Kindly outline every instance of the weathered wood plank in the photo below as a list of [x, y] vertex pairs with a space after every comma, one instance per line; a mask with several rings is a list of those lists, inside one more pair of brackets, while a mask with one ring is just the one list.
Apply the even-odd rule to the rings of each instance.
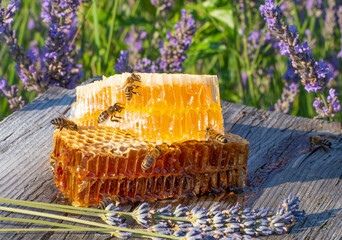
[[[248, 186], [244, 194], [223, 194], [216, 196], [205, 196], [175, 200], [159, 201], [151, 205], [156, 208], [171, 204], [176, 207], [179, 203], [192, 206], [197, 205], [207, 207], [214, 202], [220, 202], [223, 208], [237, 201], [254, 206], [262, 206], [277, 207], [283, 197], [292, 192], [301, 198], [301, 208], [306, 210], [307, 216], [300, 221], [285, 238], [290, 239], [342, 239], [342, 216], [341, 190], [342, 168], [341, 124], [334, 122], [318, 121], [260, 110], [242, 105], [235, 104], [222, 101], [225, 129], [246, 138], [250, 143], [251, 150], [248, 166]], [[17, 112], [4, 119], [0, 124], [0, 187], [1, 197], [44, 202], [53, 202], [56, 194], [52, 175], [49, 169], [48, 157], [52, 148], [52, 135], [54, 127], [49, 123], [52, 118], [58, 116], [57, 110], [67, 115], [71, 104], [75, 98], [75, 91], [56, 88], [51, 88], [43, 95]], [[0, 233], [0, 239], [104, 239], [108, 236], [92, 233]], [[321, 148], [310, 152], [308, 136], [314, 132], [324, 132], [338, 135], [337, 139], [331, 140], [334, 148], [326, 153]], [[1, 216], [22, 216], [17, 214], [10, 214], [2, 212]], [[284, 236], [272, 236], [267, 239], [284, 239]], [[30, 224], [20, 224], [20, 226], [30, 227]], [[1, 223], [0, 228], [9, 227]]]

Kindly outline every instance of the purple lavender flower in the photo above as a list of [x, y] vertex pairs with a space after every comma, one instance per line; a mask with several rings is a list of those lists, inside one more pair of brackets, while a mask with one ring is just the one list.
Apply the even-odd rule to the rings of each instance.
[[287, 70], [285, 73], [282, 78], [286, 81], [284, 86], [282, 96], [281, 94], [281, 99], [278, 99], [277, 103], [274, 105], [274, 109], [276, 112], [289, 113], [292, 108], [295, 97], [298, 95], [299, 91], [299, 82], [300, 78], [293, 67], [291, 61], [287, 61]]
[[[173, 35], [169, 29], [166, 35], [167, 43], [161, 42], [159, 49], [161, 57], [160, 57], [153, 61], [146, 57], [135, 62], [134, 70], [141, 72], [149, 72], [153, 73], [160, 72], [158, 73], [165, 72], [169, 73], [176, 72], [182, 72], [182, 65], [186, 58], [187, 57], [185, 51], [187, 51], [191, 44], [193, 36], [195, 32], [195, 22], [190, 13], [189, 17], [184, 9], [181, 12], [182, 17], [179, 21], [175, 26], [176, 30]], [[117, 73], [127, 72], [131, 72], [132, 70], [129, 63], [129, 53], [126, 51], [121, 51], [120, 56], [117, 63], [114, 67]]]
[[120, 51], [120, 57], [118, 58], [118, 62], [119, 63], [115, 64], [114, 68], [117, 73], [131, 72], [134, 70], [129, 66], [128, 61], [128, 51]]
[[337, 55], [337, 58], [342, 58], [342, 6], [339, 6], [337, 14], [338, 16], [338, 20], [340, 32], [340, 51]]
[[126, 36], [124, 40], [124, 43], [128, 44], [128, 62], [132, 63], [136, 63], [140, 58], [140, 54], [143, 49], [143, 40], [146, 39], [147, 35], [146, 31], [140, 30], [142, 31], [138, 31], [134, 25], [132, 25], [130, 30]]
[[174, 0], [151, 0], [152, 5], [154, 5], [157, 9], [158, 7], [158, 9], [162, 16], [165, 16], [171, 9], [174, 2]]
[[28, 24], [28, 29], [31, 30], [35, 28], [35, 21], [33, 19], [29, 19]]
[[47, 88], [47, 84], [42, 78], [40, 72], [40, 64], [38, 59], [32, 53], [32, 51], [27, 51], [25, 54], [23, 47], [18, 45], [18, 42], [16, 36], [16, 32], [12, 30], [12, 25], [13, 19], [15, 12], [19, 10], [19, 2], [10, 1], [6, 9], [0, 8], [0, 26], [2, 26], [2, 34], [1, 36], [5, 39], [6, 43], [9, 47], [9, 53], [14, 59], [17, 64], [15, 68], [20, 79], [23, 83], [26, 89], [30, 91], [34, 91], [38, 93], [42, 93]]
[[186, 10], [182, 8], [181, 13], [182, 17], [179, 22], [175, 26], [176, 31], [173, 36], [170, 31], [168, 33], [166, 37], [169, 41], [165, 46], [160, 46], [161, 59], [159, 67], [162, 71], [169, 73], [174, 72], [182, 72], [182, 64], [187, 57], [185, 51], [188, 50], [191, 44], [193, 35], [195, 34], [195, 21], [190, 13], [188, 17]]
[[13, 18], [15, 15], [16, 11], [19, 11], [19, 7], [20, 1], [11, 1], [7, 3], [9, 4], [8, 5], [6, 9], [2, 8], [0, 8], [0, 26], [6, 27], [4, 26], [12, 23], [13, 22]]
[[[48, 85], [55, 86], [60, 86], [70, 88], [74, 88], [82, 75], [81, 66], [76, 63], [77, 57], [73, 51], [75, 47], [74, 45], [69, 46], [71, 39], [74, 36], [75, 24], [77, 24], [77, 17], [75, 12], [79, 2], [76, 0], [58, 1], [60, 0], [50, 1], [44, 0], [42, 4], [43, 6], [42, 14], [44, 21], [50, 23], [50, 28], [48, 34], [47, 45], [43, 47], [42, 54], [38, 54], [37, 47], [33, 51], [29, 50], [25, 53], [22, 47], [18, 46], [15, 32], [11, 30], [11, 24], [13, 20], [14, 12], [18, 10], [18, 2], [11, 1], [6, 10], [1, 9], [1, 18], [0, 22], [7, 25], [2, 25], [5, 39], [7, 44], [10, 48], [9, 52], [14, 58], [17, 65], [16, 67], [17, 73], [27, 90], [42, 93], [47, 89]], [[4, 18], [7, 21], [2, 21]]]
[[1, 92], [3, 97], [7, 98], [9, 104], [11, 109], [14, 111], [21, 109], [25, 104], [25, 102], [22, 97], [23, 96], [18, 96], [18, 87], [15, 85], [9, 86], [8, 81], [2, 77], [0, 80], [0, 92]]
[[308, 15], [312, 16], [319, 17], [322, 15], [322, 0], [318, 0], [314, 1], [312, 0], [308, 0], [306, 1], [302, 1], [305, 3], [305, 7], [308, 13]]
[[251, 32], [250, 33], [247, 38], [247, 50], [248, 54], [252, 60], [254, 57], [254, 53], [255, 51], [258, 47], [260, 43], [261, 31], [257, 30]]
[[243, 72], [241, 75], [241, 78], [243, 86], [246, 86], [248, 77], [248, 73], [247, 72]]
[[[148, 73], [153, 71], [152, 70], [151, 70], [153, 62], [149, 59], [148, 58], [144, 58], [142, 59], [137, 61], [136, 66], [135, 64], [135, 69], [140, 72], [144, 72]], [[153, 69], [158, 71], [154, 71], [155, 72], [159, 71], [157, 69]]]
[[68, 38], [66, 42], [68, 42], [72, 40], [75, 34], [77, 27], [77, 16], [76, 12], [79, 5], [79, 0], [42, 0], [42, 9], [41, 16], [44, 22], [49, 25], [54, 24], [58, 25], [59, 30], [64, 32]]
[[324, 103], [320, 98], [316, 98], [313, 104], [313, 107], [315, 107], [316, 111], [319, 114], [313, 119], [329, 117], [334, 117], [336, 114], [337, 113], [341, 111], [341, 105], [339, 100], [338, 99], [337, 95], [338, 95], [335, 90], [336, 89], [331, 88], [329, 91], [329, 95], [327, 98], [328, 109], [324, 104]]
[[336, 25], [336, 19], [335, 12], [336, 12], [335, 8], [336, 4], [335, 0], [328, 0], [328, 7], [326, 10], [326, 12], [324, 21], [323, 36], [328, 40], [329, 40], [333, 39], [334, 29], [334, 28]]
[[[282, 13], [279, 7], [274, 5], [273, 0], [266, 0], [264, 5], [260, 6], [261, 15], [262, 15], [268, 24], [268, 27], [271, 32], [275, 33], [280, 41], [281, 51], [284, 54], [290, 57], [292, 61], [292, 65], [300, 75], [305, 89], [309, 92], [323, 92], [329, 81], [333, 76], [326, 62], [316, 62], [313, 56], [310, 48], [306, 41], [302, 44], [300, 44], [299, 35], [293, 25], [289, 27], [283, 22], [281, 20]], [[321, 99], [317, 98], [313, 104], [319, 116], [318, 117], [335, 116], [335, 109], [337, 112], [339, 108], [334, 108], [330, 106], [325, 106], [323, 107], [321, 103], [325, 103]], [[335, 95], [333, 99], [338, 99]], [[335, 106], [336, 103], [339, 100], [335, 100]]]
[[43, 69], [43, 76], [44, 80], [49, 82], [50, 85], [68, 88], [74, 88], [83, 75], [81, 65], [77, 64], [78, 55], [75, 51], [75, 45], [70, 43], [75, 35], [77, 24], [77, 16], [76, 11], [79, 4], [79, 0], [43, 0], [41, 17], [43, 18], [43, 21], [49, 24], [48, 37], [43, 48], [42, 55], [43, 65], [45, 69]]
[[281, 19], [282, 13], [279, 7], [274, 5], [273, 0], [266, 0], [265, 5], [261, 5], [260, 9], [262, 16], [264, 16], [270, 30], [275, 33], [280, 41], [281, 53], [290, 57], [291, 58], [293, 67], [297, 70], [302, 78], [302, 83], [305, 87], [308, 92], [322, 92], [332, 76], [329, 72], [329, 68], [326, 68], [326, 64], [322, 62], [317, 63], [313, 57], [312, 52], [306, 41], [302, 44], [300, 44], [299, 35], [296, 30], [295, 26], [288, 27], [285, 23], [280, 21]]
[[275, 6], [273, 0], [265, 0], [265, 5], [261, 5], [259, 8], [260, 11], [262, 16], [264, 16], [264, 20], [268, 23], [268, 27], [269, 29], [273, 29], [277, 27], [277, 23], [281, 21], [280, 20], [282, 17], [282, 12], [279, 6]]

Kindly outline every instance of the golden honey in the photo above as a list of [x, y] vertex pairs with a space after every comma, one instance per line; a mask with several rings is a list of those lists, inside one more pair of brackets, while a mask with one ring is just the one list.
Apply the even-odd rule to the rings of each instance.
[[72, 107], [72, 120], [82, 126], [98, 126], [97, 119], [100, 114], [111, 105], [118, 102], [126, 106], [121, 115], [122, 121], [118, 123], [109, 120], [99, 125], [115, 127], [132, 130], [136, 136], [139, 136], [146, 140], [172, 143], [177, 141], [196, 140], [205, 140], [205, 128], [210, 127], [223, 134], [223, 122], [221, 110], [218, 83], [217, 77], [212, 75], [163, 74], [155, 74], [141, 73], [141, 82], [140, 87], [136, 89], [141, 95], [134, 95], [131, 101], [126, 100], [124, 89], [122, 87], [130, 74], [125, 72], [125, 74], [117, 75], [84, 86], [76, 87], [76, 93], [77, 97], [75, 102]]
[[192, 140], [169, 145], [165, 145], [160, 156], [154, 163], [151, 168], [145, 171], [141, 170], [141, 164], [147, 153], [155, 145], [150, 142], [140, 140], [128, 131], [115, 128], [98, 126], [100, 127], [83, 127], [79, 131], [67, 130], [55, 130], [53, 149], [50, 157], [56, 184], [63, 194], [76, 206], [96, 206], [105, 198], [109, 196], [118, 196], [124, 200], [132, 201], [164, 199], [169, 198], [177, 198], [183, 195], [194, 195], [206, 193], [210, 191], [223, 191], [233, 188], [244, 188], [249, 149], [247, 141], [234, 134], [227, 134], [228, 143], [224, 144], [212, 141], [196, 141]]
[[[224, 133], [217, 77], [209, 75], [165, 74], [155, 74], [139, 73], [141, 81], [138, 88], [133, 89], [141, 95], [134, 94], [129, 102], [126, 98], [124, 86], [130, 74], [125, 73], [76, 88], [76, 102], [72, 105], [71, 114], [72, 120], [78, 124], [78, 130], [64, 129], [60, 131], [55, 129], [53, 137], [54, 143], [50, 159], [56, 184], [62, 193], [76, 206], [96, 206], [104, 199], [110, 197], [118, 197], [124, 201], [141, 201], [180, 197], [184, 195], [194, 195], [206, 193], [211, 191], [220, 192], [235, 188], [245, 187], [246, 170], [249, 150], [248, 142], [237, 135]], [[117, 116], [120, 122], [110, 121], [110, 117], [105, 121], [98, 124], [97, 120], [100, 114], [115, 103], [119, 103], [125, 107]], [[141, 166], [148, 153], [157, 146], [162, 149], [150, 168], [143, 170]], [[220, 143], [213, 139], [207, 139], [206, 132], [207, 127], [227, 137], [227, 143]]]

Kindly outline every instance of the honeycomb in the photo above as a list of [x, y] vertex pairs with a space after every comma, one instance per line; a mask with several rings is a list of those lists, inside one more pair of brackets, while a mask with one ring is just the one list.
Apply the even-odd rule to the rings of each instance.
[[105, 126], [80, 127], [78, 131], [66, 129], [54, 131], [53, 141], [53, 150], [50, 156], [50, 161], [56, 184], [64, 195], [76, 206], [96, 206], [105, 198], [109, 196], [119, 196], [122, 200], [133, 201], [140, 201], [170, 198], [177, 198], [184, 195], [193, 195], [206, 193], [210, 191], [222, 191], [233, 188], [245, 187], [246, 168], [249, 150], [248, 142], [237, 135], [231, 134], [225, 134], [228, 142], [224, 144], [213, 141], [204, 141], [190, 140], [182, 142], [175, 142], [171, 144], [162, 143], [163, 148], [159, 157], [149, 169], [144, 172], [141, 168], [141, 163], [150, 149], [156, 146], [155, 142], [142, 140], [131, 131]]
[[141, 80], [140, 87], [135, 90], [142, 95], [134, 95], [131, 101], [127, 101], [123, 87], [126, 80], [132, 74], [128, 73], [118, 75], [115, 75], [87, 85], [77, 87], [76, 92], [77, 98], [71, 109], [71, 118], [80, 126], [98, 126], [97, 119], [102, 112], [115, 103], [120, 103], [125, 105], [125, 110], [121, 113], [122, 121], [118, 122], [113, 122], [108, 120], [100, 124], [102, 126], [110, 126], [116, 128], [131, 130], [135, 135], [149, 141], [172, 143], [177, 141], [196, 140], [205, 140], [205, 129], [209, 127], [223, 134], [223, 121], [221, 111], [218, 80], [217, 76], [211, 75], [165, 74], [161, 74], [139, 73]]

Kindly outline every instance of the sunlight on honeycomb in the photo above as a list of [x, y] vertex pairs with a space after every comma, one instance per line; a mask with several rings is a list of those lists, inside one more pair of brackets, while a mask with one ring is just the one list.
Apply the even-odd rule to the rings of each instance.
[[119, 116], [123, 118], [120, 122], [104, 121], [100, 126], [110, 126], [115, 128], [128, 129], [134, 132], [135, 135], [142, 137], [146, 140], [172, 143], [176, 141], [197, 140], [204, 140], [205, 136], [204, 130], [209, 127], [223, 134], [223, 120], [221, 111], [218, 79], [216, 75], [163, 74], [139, 73], [142, 81], [140, 87], [136, 90], [141, 95], [134, 95], [131, 101], [127, 101], [124, 91], [122, 87], [129, 76], [130, 76], [129, 72], [115, 75], [93, 83], [76, 87], [76, 101], [72, 106], [71, 113], [71, 117], [78, 125], [85, 126], [98, 126], [97, 119], [102, 112], [115, 103], [121, 103], [126, 107]]

